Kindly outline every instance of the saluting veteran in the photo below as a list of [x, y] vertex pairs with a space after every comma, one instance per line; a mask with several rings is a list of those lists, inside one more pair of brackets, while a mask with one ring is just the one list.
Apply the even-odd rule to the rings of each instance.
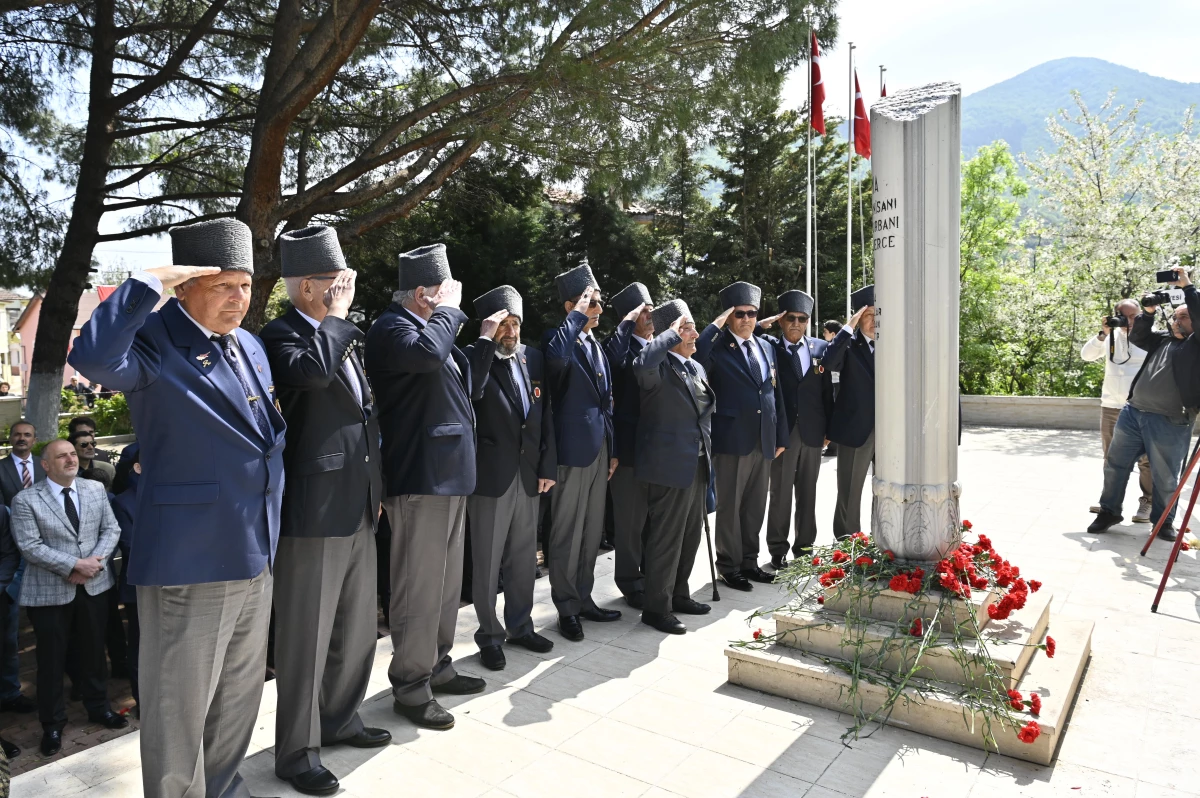
[[[464, 349], [474, 373], [482, 375], [472, 394], [478, 421], [477, 482], [475, 493], [467, 499], [472, 551], [472, 598], [480, 624], [475, 636], [483, 665], [494, 671], [505, 667], [504, 643], [543, 653], [552, 650], [553, 642], [536, 633], [531, 619], [537, 556], [536, 536], [540, 496], [555, 484], [557, 466], [552, 417], [544, 390], [543, 353], [520, 342], [523, 301], [516, 289], [505, 284], [473, 300], [477, 313], [483, 320], [479, 339]], [[504, 589], [504, 624], [496, 617], [496, 595], [501, 575]]]
[[392, 737], [386, 730], [365, 727], [358, 713], [370, 677], [376, 642], [376, 552], [374, 536], [382, 494], [378, 422], [374, 415], [370, 389], [355, 347], [365, 336], [347, 317], [355, 292], [355, 272], [347, 268], [334, 228], [313, 226], [280, 235], [281, 270], [292, 308], [261, 331], [276, 382], [281, 409], [288, 426], [284, 458], [288, 479], [282, 510], [282, 528], [275, 574], [276, 669], [279, 700], [276, 720], [275, 773], [303, 794], [330, 795], [340, 787], [337, 777], [321, 764], [321, 747], [338, 743], [367, 748], [386, 745]]
[[840, 373], [839, 390], [828, 425], [828, 439], [838, 444], [837, 461], [837, 495], [833, 524], [834, 536], [840, 540], [861, 530], [861, 498], [868, 470], [874, 459], [875, 394], [874, 339], [874, 286], [870, 285], [851, 293], [853, 316], [828, 345], [825, 362], [827, 368]]
[[760, 534], [766, 509], [770, 464], [788, 445], [787, 421], [774, 348], [753, 335], [761, 302], [761, 288], [741, 281], [721, 289], [720, 298], [724, 312], [700, 334], [695, 359], [706, 368], [718, 399], [712, 429], [717, 507], [717, 569], [721, 580], [734, 589], [751, 591], [750, 581], [771, 582], [774, 577], [761, 569], [757, 562]]
[[[633, 361], [649, 343], [655, 331], [651, 319], [652, 300], [646, 285], [635, 281], [615, 295], [611, 301], [617, 315], [624, 317], [614, 333], [605, 340], [604, 347], [613, 368], [614, 398], [614, 440], [613, 457], [617, 459], [617, 466], [608, 484], [613, 500], [615, 564], [614, 579], [629, 605], [637, 609], [642, 609], [645, 585], [642, 571], [643, 541], [647, 520], [646, 485], [635, 478], [634, 469], [641, 389], [633, 372]], [[636, 321], [629, 320], [636, 310]]]
[[759, 325], [763, 329], [769, 328], [770, 322], [778, 321], [782, 335], [778, 338], [765, 334], [761, 337], [773, 345], [779, 365], [779, 376], [790, 435], [787, 449], [771, 463], [770, 506], [767, 523], [767, 542], [773, 568], [777, 571], [787, 566], [789, 531], [792, 524], [792, 500], [795, 493], [795, 539], [790, 551], [797, 557], [813, 546], [816, 538], [816, 490], [825, 438], [827, 414], [832, 408], [832, 382], [825, 378], [822, 364], [827, 345], [826, 341], [805, 335], [814, 303], [812, 297], [798, 290], [790, 290], [777, 297], [779, 314]]
[[693, 360], [698, 334], [686, 303], [677, 298], [652, 311], [654, 328], [662, 330], [640, 353], [632, 365], [641, 391], [641, 413], [637, 429], [638, 444], [635, 457], [635, 475], [646, 487], [650, 524], [645, 546], [646, 586], [642, 622], [666, 633], [683, 634], [687, 629], [674, 613], [705, 614], [712, 608], [691, 598], [688, 583], [701, 538], [711, 457], [711, 420], [716, 401], [703, 368]]
[[399, 287], [390, 306], [369, 329], [366, 345], [366, 369], [377, 398], [382, 432], [386, 499], [384, 505], [392, 532], [390, 625], [394, 651], [389, 671], [396, 712], [425, 728], [448, 729], [454, 725], [454, 716], [438, 704], [433, 693], [462, 694], [482, 692], [484, 680], [456, 673], [449, 653], [453, 645], [461, 587], [466, 499], [476, 488], [475, 416], [470, 398], [473, 382], [469, 361], [453, 342], [466, 316], [460, 309], [462, 284], [452, 278], [444, 244], [434, 244], [399, 255]]
[[[220, 219], [170, 229], [174, 265], [137, 273], [97, 307], [72, 346], [68, 362], [91, 380], [126, 393], [143, 466], [127, 581], [136, 586], [141, 630], [140, 654], [141, 756], [145, 796], [250, 796], [238, 769], [248, 748], [262, 692], [272, 592], [271, 568], [278, 540], [283, 481], [284, 420], [276, 408], [270, 366], [260, 339], [238, 327], [249, 307], [253, 261], [250, 229], [238, 220]], [[173, 288], [177, 295], [158, 312], [152, 311], [164, 290]]]

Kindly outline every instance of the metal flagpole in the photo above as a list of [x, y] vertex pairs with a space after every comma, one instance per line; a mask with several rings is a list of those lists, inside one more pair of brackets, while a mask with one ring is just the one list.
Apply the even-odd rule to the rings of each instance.
[[[813, 283], [812, 218], [813, 214], [812, 191], [812, 153], [811, 149], [813, 110], [812, 105], [812, 40], [814, 32], [812, 26], [810, 16], [810, 35], [806, 46], [809, 48], [808, 69], [808, 99], [809, 121], [806, 131], [806, 277], [806, 291], [811, 297], [813, 290]], [[810, 319], [809, 332], [810, 336], [812, 320]]]
[[852, 201], [853, 197], [852, 176], [852, 167], [854, 132], [853, 128], [854, 116], [854, 94], [853, 61], [854, 44], [850, 41], [849, 46], [848, 92], [849, 102], [848, 107], [849, 111], [847, 119], [848, 128], [847, 153], [847, 185], [848, 193], [847, 198], [846, 265], [846, 319], [850, 319], [851, 314], [852, 270]]
[[885, 84], [884, 73], [887, 71], [885, 65], [880, 65], [880, 97], [884, 96], [884, 88]]
[[860, 214], [860, 258], [862, 270], [862, 286], [867, 285], [865, 246], [864, 218], [865, 219], [863, 208], [863, 189], [861, 181], [858, 187]]

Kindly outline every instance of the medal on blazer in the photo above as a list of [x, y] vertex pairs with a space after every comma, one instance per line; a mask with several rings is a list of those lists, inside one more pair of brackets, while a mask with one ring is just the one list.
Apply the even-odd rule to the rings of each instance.
[[210, 357], [211, 353], [207, 352], [203, 354], [196, 357], [196, 358], [200, 363], [203, 368], [209, 368], [211, 365]]
[[776, 385], [776, 372], [775, 367], [773, 364], [771, 367], [771, 382], [773, 387], [777, 386]]

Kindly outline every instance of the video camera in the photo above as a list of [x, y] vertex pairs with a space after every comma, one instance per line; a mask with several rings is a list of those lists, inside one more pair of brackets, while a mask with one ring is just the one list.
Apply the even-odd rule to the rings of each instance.
[[1129, 326], [1128, 320], [1124, 315], [1117, 315], [1111, 316], [1104, 319], [1104, 324], [1111, 328], [1116, 328], [1120, 327], [1125, 328]]

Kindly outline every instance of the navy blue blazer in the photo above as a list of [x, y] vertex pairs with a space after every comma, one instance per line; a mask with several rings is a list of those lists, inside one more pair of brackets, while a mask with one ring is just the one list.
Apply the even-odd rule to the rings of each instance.
[[828, 344], [823, 339], [804, 336], [799, 343], [809, 349], [810, 367], [806, 373], [802, 373], [799, 358], [790, 354], [786, 339], [761, 333], [756, 327], [757, 333], [774, 347], [779, 365], [779, 379], [782, 389], [787, 421], [789, 430], [798, 426], [800, 437], [805, 446], [823, 447], [827, 428], [828, 418], [833, 406], [832, 383], [824, 364]]
[[285, 423], [274, 403], [275, 388], [264, 348], [257, 337], [241, 328], [235, 330], [252, 390], [256, 390], [272, 427], [272, 439], [264, 440], [243, 389], [217, 343], [209, 340], [173, 298], [157, 313], [153, 309], [161, 296], [142, 281], [129, 279], [97, 307], [74, 342], [67, 361], [91, 381], [125, 393], [140, 446], [140, 460], [145, 470], [140, 479], [128, 579], [134, 585], [164, 586], [251, 579], [273, 561], [278, 539], [284, 480], [282, 452], [285, 440]]
[[[613, 405], [612, 384], [613, 370], [603, 349], [599, 347], [602, 380], [595, 375], [578, 336], [589, 318], [581, 311], [571, 311], [560, 327], [547, 332], [542, 349], [546, 364], [559, 466], [588, 467], [596, 460], [602, 443], [608, 444], [609, 457], [613, 457]], [[617, 349], [617, 357], [623, 354]]]
[[130, 486], [123, 492], [113, 497], [110, 501], [113, 512], [121, 531], [117, 546], [121, 552], [124, 564], [118, 578], [118, 595], [122, 602], [136, 601], [136, 592], [133, 586], [128, 583], [128, 578], [134, 523], [137, 511], [137, 491], [136, 482], [131, 482]]
[[874, 355], [863, 335], [853, 336], [843, 328], [828, 345], [823, 365], [827, 370], [840, 372], [839, 389], [829, 421], [827, 435], [831, 441], [851, 447], [862, 446], [873, 431], [875, 419], [875, 388]]
[[523, 375], [523, 384], [516, 387], [527, 391], [528, 415], [509, 375], [512, 368], [509, 360], [495, 357], [496, 345], [494, 340], [481, 338], [463, 348], [474, 372], [484, 375], [474, 387], [472, 398], [478, 420], [477, 479], [475, 495], [496, 498], [503, 496], [518, 473], [527, 496], [538, 496], [538, 479], [557, 479], [557, 460], [552, 415], [544, 389], [544, 368], [542, 352], [521, 343], [514, 358]]
[[632, 336], [636, 326], [634, 322], [623, 320], [618, 326], [617, 330], [604, 341], [602, 347], [612, 367], [614, 404], [614, 444], [612, 456], [622, 461], [621, 465], [632, 465], [634, 461], [636, 441], [636, 431], [639, 414], [640, 389], [633, 372], [633, 362], [644, 346]]
[[375, 393], [383, 441], [382, 454], [386, 496], [417, 495], [467, 496], [474, 492], [476, 485], [475, 415], [470, 398], [473, 377], [469, 361], [453, 342], [466, 317], [459, 308], [437, 307], [423, 329], [412, 314], [395, 302], [372, 325], [366, 337], [366, 372]]
[[764, 382], [759, 374], [753, 374], [735, 336], [728, 330], [711, 324], [703, 330], [697, 342], [697, 350], [693, 358], [705, 368], [717, 398], [712, 431], [713, 452], [717, 454], [749, 455], [758, 446], [766, 460], [774, 460], [776, 448], [788, 446], [789, 432], [774, 348], [758, 338], [750, 339], [757, 347], [759, 356], [768, 365], [770, 377]]
[[634, 461], [635, 477], [640, 481], [673, 488], [688, 488], [695, 479], [699, 457], [708, 457], [712, 450], [711, 431], [715, 398], [703, 366], [693, 361], [698, 373], [694, 379], [686, 378], [683, 364], [668, 351], [683, 340], [677, 332], [668, 330], [654, 337], [634, 360], [633, 367], [641, 395], [641, 414], [637, 427], [638, 443]]

